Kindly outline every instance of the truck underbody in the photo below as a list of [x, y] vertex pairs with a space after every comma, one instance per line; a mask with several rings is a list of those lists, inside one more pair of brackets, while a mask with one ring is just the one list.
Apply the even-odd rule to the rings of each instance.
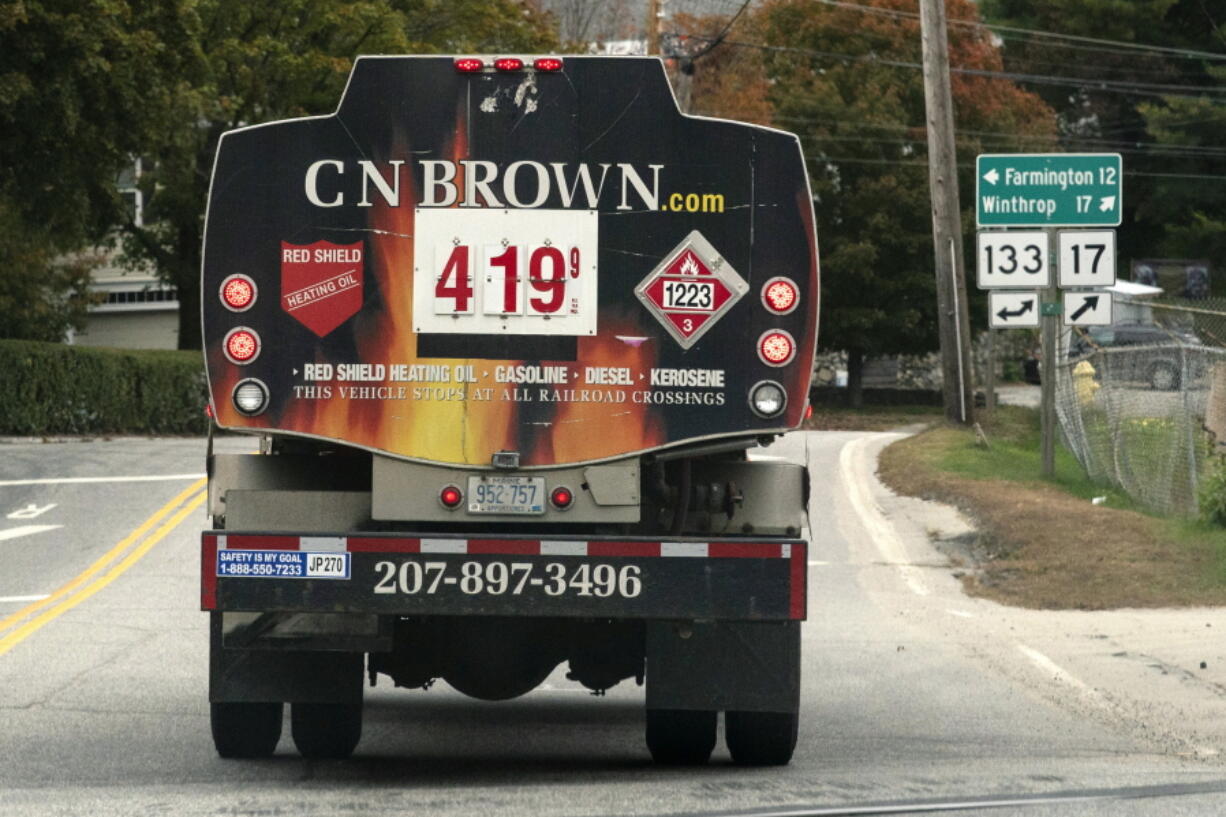
[[[412, 464], [411, 492], [369, 453], [329, 445], [269, 437], [262, 455], [217, 455], [210, 457], [210, 505], [215, 527], [202, 536], [202, 607], [211, 613], [210, 697], [215, 742], [222, 756], [247, 757], [271, 754], [280, 738], [283, 703], [290, 703], [294, 743], [306, 757], [349, 756], [360, 739], [363, 686], [384, 676], [398, 687], [426, 690], [440, 678], [463, 694], [486, 700], [508, 700], [533, 690], [565, 662], [568, 678], [599, 694], [625, 680], [646, 686], [646, 742], [657, 762], [704, 763], [715, 745], [717, 714], [725, 711], [727, 743], [735, 761], [751, 764], [787, 763], [795, 743], [800, 674], [799, 635], [805, 612], [806, 543], [802, 540], [808, 476], [801, 466], [747, 460], [743, 449], [685, 456], [684, 450], [610, 465], [637, 473], [642, 519], [631, 522], [474, 523], [471, 515], [457, 522], [408, 522], [394, 510], [455, 482], [451, 469]], [[591, 482], [575, 483], [576, 492], [592, 501]]]

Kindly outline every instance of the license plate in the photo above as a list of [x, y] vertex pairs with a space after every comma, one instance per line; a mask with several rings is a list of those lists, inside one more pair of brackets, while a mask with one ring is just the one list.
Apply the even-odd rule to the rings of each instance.
[[468, 509], [470, 513], [525, 515], [540, 515], [544, 513], [545, 481], [543, 477], [505, 476], [478, 477], [474, 476], [468, 478]]

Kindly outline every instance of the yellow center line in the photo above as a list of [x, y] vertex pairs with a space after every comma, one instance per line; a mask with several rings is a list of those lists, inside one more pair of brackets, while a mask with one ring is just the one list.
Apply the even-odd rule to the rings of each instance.
[[181, 503], [204, 486], [207, 480], [203, 478], [196, 481], [172, 499], [84, 571], [48, 596], [31, 604], [0, 620], [0, 633], [41, 609], [55, 603], [97, 574]]
[[[0, 657], [46, 624], [80, 604], [108, 585], [144, 556], [151, 549], [175, 528], [193, 511], [200, 507], [207, 498], [207, 492], [201, 491], [167, 520], [148, 538], [102, 575], [81, 586], [84, 574], [68, 584], [78, 588], [73, 591], [60, 588], [71, 594], [59, 603], [19, 627], [0, 639]], [[163, 516], [165, 508], [140, 528], [145, 530]], [[97, 573], [102, 567], [96, 563], [86, 573]]]

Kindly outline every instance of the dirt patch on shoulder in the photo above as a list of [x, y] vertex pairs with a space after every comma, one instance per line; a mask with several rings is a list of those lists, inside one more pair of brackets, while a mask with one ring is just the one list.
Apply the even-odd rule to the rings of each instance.
[[1051, 609], [1095, 609], [1226, 604], [1226, 586], [1222, 585], [1219, 561], [1212, 537], [1182, 534], [1178, 523], [1130, 511], [1098, 506], [1050, 485], [995, 479], [973, 479], [942, 470], [936, 466], [944, 446], [948, 445], [950, 429], [936, 430], [889, 445], [880, 458], [879, 477], [895, 492], [953, 504], [975, 520], [980, 538], [970, 550], [979, 560], [963, 579], [969, 593], [1022, 607]]

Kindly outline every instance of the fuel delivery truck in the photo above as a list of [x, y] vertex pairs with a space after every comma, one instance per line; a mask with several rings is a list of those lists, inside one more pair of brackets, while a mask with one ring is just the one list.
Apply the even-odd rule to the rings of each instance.
[[209, 195], [202, 266], [203, 337], [212, 415], [219, 429], [259, 436], [259, 454], [217, 454], [209, 436], [209, 526], [201, 541], [201, 603], [210, 618], [210, 710], [214, 746], [223, 757], [261, 757], [276, 751], [287, 703], [293, 743], [304, 757], [349, 757], [361, 738], [364, 688], [377, 683], [425, 690], [440, 679], [467, 696], [496, 701], [526, 694], [557, 670], [598, 694], [622, 682], [644, 684], [646, 746], [657, 763], [705, 763], [714, 749], [720, 711], [730, 757], [741, 764], [787, 764], [796, 746], [806, 579], [806, 467], [754, 452], [804, 419], [817, 333], [818, 257], [811, 194], [797, 137], [775, 129], [681, 114], [658, 58], [483, 56], [359, 57], [335, 113], [239, 128], [220, 138]]

